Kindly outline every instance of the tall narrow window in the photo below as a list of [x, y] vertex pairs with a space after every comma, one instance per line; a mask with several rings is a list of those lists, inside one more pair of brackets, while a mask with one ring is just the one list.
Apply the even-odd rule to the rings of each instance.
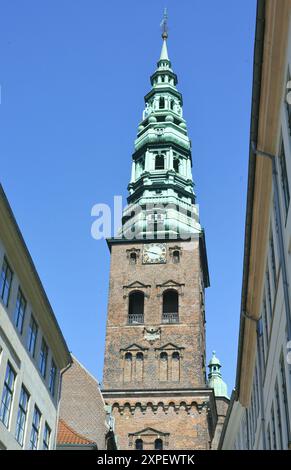
[[286, 216], [287, 216], [290, 200], [290, 192], [288, 178], [286, 163], [286, 159], [284, 145], [283, 141], [282, 140], [280, 158], [281, 180], [281, 184], [284, 203]]
[[156, 439], [154, 445], [155, 450], [163, 450], [163, 443], [162, 439]]
[[134, 253], [130, 253], [130, 264], [135, 265], [137, 261], [137, 254], [133, 252]]
[[271, 291], [270, 277], [269, 268], [268, 268], [266, 272], [267, 286], [268, 300], [269, 306], [270, 318], [272, 318], [273, 311], [273, 307]]
[[163, 297], [163, 305], [162, 322], [165, 323], [178, 323], [179, 321], [179, 315], [178, 296], [178, 292], [174, 290], [168, 290], [164, 292]]
[[128, 351], [125, 355], [124, 360], [124, 382], [130, 382], [132, 379], [132, 354], [129, 352]]
[[267, 441], [268, 449], [266, 450], [271, 450], [271, 437], [270, 428], [270, 424], [268, 424], [267, 431]]
[[273, 437], [272, 441], [273, 445], [272, 450], [276, 450], [277, 448], [277, 442], [276, 425], [275, 421], [274, 408], [272, 404], [271, 413], [272, 431], [272, 437]]
[[35, 406], [34, 411], [32, 425], [30, 440], [30, 449], [32, 450], [36, 450], [38, 446], [39, 434], [40, 426], [41, 414], [37, 406]]
[[48, 348], [46, 343], [44, 339], [42, 339], [41, 349], [40, 352], [39, 369], [41, 373], [41, 374], [45, 379], [46, 375], [47, 363], [48, 352]]
[[4, 386], [2, 396], [1, 406], [0, 411], [0, 419], [7, 428], [9, 427], [9, 422], [12, 402], [14, 390], [14, 387], [16, 375], [9, 362], [7, 365]]
[[173, 163], [173, 167], [175, 171], [175, 172], [179, 173], [179, 169], [180, 163], [178, 158], [174, 158]]
[[168, 356], [166, 352], [162, 352], [160, 355], [160, 381], [167, 381], [168, 379]]
[[165, 167], [165, 159], [164, 155], [160, 154], [157, 154], [155, 158], [155, 170], [163, 170]]
[[137, 292], [132, 292], [129, 296], [129, 302], [128, 319], [128, 323], [131, 324], [142, 324], [144, 321], [144, 293], [139, 291], [135, 291]]
[[143, 450], [143, 440], [141, 439], [137, 439], [135, 442], [135, 449], [138, 450]]
[[22, 334], [25, 314], [26, 308], [26, 300], [20, 288], [19, 288], [17, 297], [15, 313], [15, 325], [20, 334]]
[[173, 259], [173, 263], [177, 264], [178, 263], [180, 262], [180, 254], [179, 250], [174, 250], [173, 253], [172, 257]]
[[276, 286], [276, 265], [275, 252], [273, 235], [271, 232], [270, 241], [270, 252], [271, 264], [273, 281], [274, 289]]
[[30, 354], [33, 358], [35, 355], [35, 350], [36, 342], [37, 338], [38, 328], [37, 324], [32, 314], [31, 317], [28, 332], [27, 343], [27, 347]]
[[136, 355], [136, 362], [135, 366], [136, 370], [136, 381], [139, 382], [143, 381], [143, 368], [144, 360], [143, 353], [139, 352]]
[[4, 259], [1, 272], [0, 283], [0, 295], [2, 299], [5, 306], [7, 307], [8, 305], [11, 287], [13, 275], [13, 273], [5, 257]]
[[26, 389], [22, 385], [19, 405], [17, 419], [16, 428], [16, 432], [15, 436], [18, 443], [22, 446], [23, 444], [25, 428], [27, 415], [28, 405], [29, 399], [29, 395]]
[[285, 367], [285, 363], [284, 359], [283, 352], [281, 352], [280, 363], [280, 372], [281, 386], [283, 398], [284, 414], [284, 419], [286, 427], [287, 433], [288, 436], [290, 432], [289, 425], [289, 417], [288, 402], [287, 391], [286, 380]]
[[50, 427], [48, 425], [46, 421], [45, 425], [43, 439], [43, 450], [49, 450], [50, 439], [51, 431]]
[[283, 448], [283, 441], [282, 428], [281, 409], [279, 393], [278, 387], [278, 383], [276, 380], [275, 389], [276, 408], [277, 422], [279, 434], [279, 438], [278, 441], [279, 446], [278, 448], [282, 450]]
[[55, 394], [56, 378], [57, 368], [55, 363], [53, 359], [52, 358], [51, 364], [49, 380], [49, 389], [51, 393], [51, 394], [54, 398]]
[[172, 381], [178, 382], [180, 379], [180, 356], [179, 352], [173, 352], [172, 357]]
[[165, 101], [164, 97], [160, 97], [159, 102], [159, 107], [160, 109], [164, 109], [165, 107]]

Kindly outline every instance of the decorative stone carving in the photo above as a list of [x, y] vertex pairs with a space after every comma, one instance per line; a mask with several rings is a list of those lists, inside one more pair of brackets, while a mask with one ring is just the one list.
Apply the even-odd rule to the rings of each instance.
[[144, 339], [147, 341], [151, 344], [153, 344], [155, 340], [160, 340], [161, 336], [161, 329], [160, 327], [155, 329], [153, 327], [151, 328], [144, 328]]

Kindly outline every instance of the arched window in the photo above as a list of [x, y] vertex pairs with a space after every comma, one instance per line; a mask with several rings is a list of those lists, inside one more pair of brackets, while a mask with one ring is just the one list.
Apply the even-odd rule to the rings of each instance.
[[129, 352], [127, 352], [124, 357], [124, 382], [130, 382], [132, 379], [132, 354]]
[[174, 158], [173, 163], [173, 167], [176, 172], [179, 173], [179, 169], [180, 163], [178, 158]]
[[168, 379], [168, 354], [165, 352], [161, 352], [160, 357], [160, 362], [159, 375], [160, 381], [167, 381]]
[[164, 109], [165, 107], [165, 101], [164, 97], [160, 97], [159, 102], [159, 109]]
[[172, 357], [172, 381], [174, 381], [178, 382], [180, 379], [180, 356], [179, 352], [175, 351], [177, 352], [173, 352]]
[[174, 108], [174, 100], [171, 100], [170, 105], [170, 109], [173, 110]]
[[180, 262], [180, 254], [179, 250], [174, 250], [173, 253], [172, 257], [173, 259], [173, 263], [177, 263], [176, 264]]
[[162, 321], [165, 323], [176, 323], [179, 321], [179, 317], [178, 292], [174, 290], [168, 290], [164, 292], [163, 297], [163, 308]]
[[143, 450], [143, 440], [141, 439], [137, 439], [135, 442], [135, 449], [138, 450]]
[[159, 438], [155, 440], [154, 446], [155, 450], [163, 450], [163, 443], [162, 439], [159, 439]]
[[139, 382], [143, 381], [143, 362], [144, 356], [143, 358], [143, 353], [139, 352], [136, 355], [136, 381]]
[[139, 291], [135, 291], [137, 292], [132, 292], [129, 296], [129, 304], [128, 317], [128, 321], [130, 324], [143, 323], [144, 321], [144, 293]]
[[157, 155], [155, 159], [155, 170], [163, 170], [165, 165], [165, 159], [164, 155]]
[[135, 252], [131, 252], [133, 253], [130, 253], [130, 264], [136, 264], [137, 260], [137, 254]]

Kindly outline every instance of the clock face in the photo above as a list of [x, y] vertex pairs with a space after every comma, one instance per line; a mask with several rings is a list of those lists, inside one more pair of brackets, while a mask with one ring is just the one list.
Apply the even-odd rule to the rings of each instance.
[[151, 264], [166, 263], [166, 244], [157, 244], [153, 243], [148, 245], [144, 245], [143, 252], [143, 263], [146, 264]]

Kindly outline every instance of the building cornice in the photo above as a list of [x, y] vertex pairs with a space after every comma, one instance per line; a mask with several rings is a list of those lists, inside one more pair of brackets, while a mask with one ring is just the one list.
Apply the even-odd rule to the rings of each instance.
[[257, 7], [256, 32], [254, 55], [253, 87], [250, 138], [248, 189], [246, 218], [244, 260], [240, 328], [239, 339], [236, 384], [237, 397], [243, 406], [249, 405], [256, 353], [256, 323], [259, 319], [260, 315], [268, 240], [272, 191], [272, 165], [270, 160], [256, 155], [252, 145], [263, 151], [276, 154], [280, 133], [280, 111], [284, 82], [286, 59], [285, 55], [290, 11], [290, 0], [259, 0]]

